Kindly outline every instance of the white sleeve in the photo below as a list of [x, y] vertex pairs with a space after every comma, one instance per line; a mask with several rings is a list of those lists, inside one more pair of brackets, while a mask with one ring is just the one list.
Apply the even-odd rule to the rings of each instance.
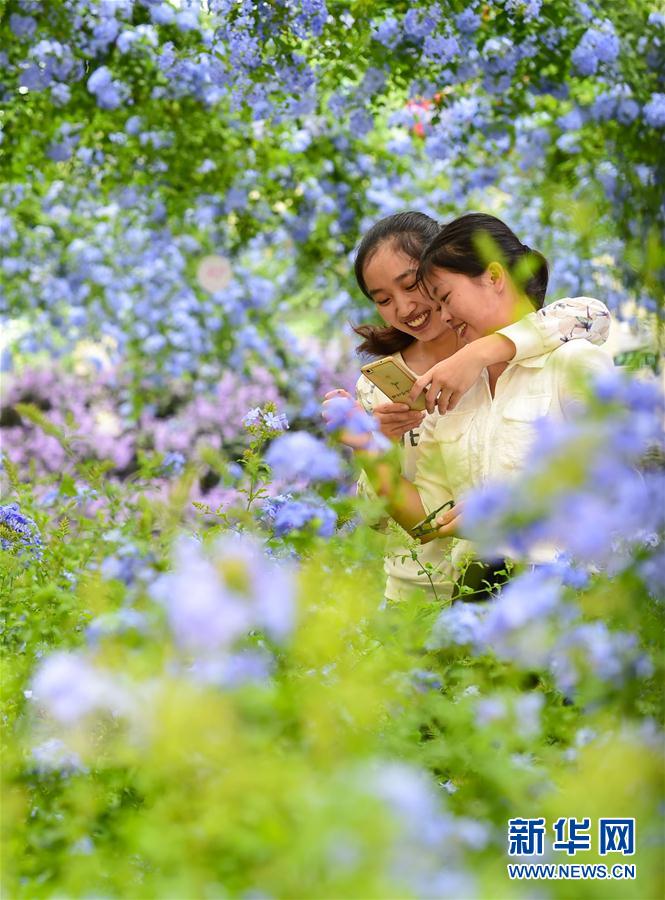
[[599, 300], [586, 297], [560, 299], [530, 314], [497, 332], [512, 340], [516, 350], [513, 360], [518, 361], [550, 352], [567, 342], [582, 339], [597, 346], [603, 345], [608, 338], [611, 318], [608, 308]]
[[362, 374], [361, 374], [356, 383], [356, 398], [366, 412], [372, 412], [374, 406], [377, 402], [374, 395], [376, 390], [375, 386]]
[[611, 356], [601, 348], [577, 341], [567, 343], [552, 355], [553, 364], [557, 366], [559, 378], [557, 378], [559, 402], [562, 410], [567, 417], [586, 407], [589, 394], [589, 385], [596, 377], [611, 372], [615, 367]]
[[418, 491], [424, 510], [428, 514], [453, 498], [452, 493], [445, 476], [445, 469], [441, 455], [441, 449], [436, 434], [436, 426], [439, 416], [436, 412], [426, 417], [422, 425], [418, 445], [418, 459], [414, 483]]

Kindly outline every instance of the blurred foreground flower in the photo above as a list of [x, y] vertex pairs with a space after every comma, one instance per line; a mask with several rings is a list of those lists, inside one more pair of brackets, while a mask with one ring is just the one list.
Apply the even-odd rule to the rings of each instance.
[[495, 554], [498, 546], [507, 557], [537, 559], [544, 552], [551, 563], [556, 553], [568, 555], [571, 573], [575, 562], [606, 570], [613, 576], [631, 564], [636, 551], [649, 553], [662, 542], [665, 525], [665, 467], [663, 463], [663, 397], [656, 383], [629, 379], [618, 371], [603, 375], [593, 383], [587, 406], [566, 423], [544, 419], [536, 424], [536, 435], [526, 470], [512, 483], [491, 483], [468, 495], [465, 508], [465, 528], [482, 553]]
[[339, 432], [343, 441], [354, 448], [371, 451], [384, 451], [390, 448], [390, 441], [381, 434], [376, 419], [362, 408], [356, 401], [347, 397], [335, 397], [325, 402], [324, 411], [327, 432]]
[[294, 575], [289, 565], [268, 558], [259, 543], [250, 537], [226, 533], [208, 551], [195, 539], [181, 539], [176, 546], [174, 571], [161, 576], [152, 586], [151, 595], [164, 605], [176, 643], [188, 651], [204, 655], [229, 650], [236, 640], [245, 636], [253, 629], [265, 631], [272, 640], [283, 641], [291, 634], [295, 619]]

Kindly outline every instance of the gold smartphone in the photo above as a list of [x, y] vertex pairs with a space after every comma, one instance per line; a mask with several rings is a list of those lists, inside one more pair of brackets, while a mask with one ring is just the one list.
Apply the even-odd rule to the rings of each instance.
[[416, 379], [407, 369], [390, 356], [361, 367], [361, 372], [375, 385], [395, 403], [404, 403], [409, 405], [412, 410], [424, 410], [426, 406], [425, 394], [421, 393], [414, 401], [410, 400], [408, 395], [414, 384]]

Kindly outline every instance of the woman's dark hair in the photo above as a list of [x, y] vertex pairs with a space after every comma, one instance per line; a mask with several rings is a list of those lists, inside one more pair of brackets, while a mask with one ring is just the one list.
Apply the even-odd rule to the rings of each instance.
[[[355, 259], [354, 269], [357, 282], [364, 294], [371, 299], [364, 277], [364, 269], [382, 244], [389, 242], [397, 250], [418, 261], [425, 247], [427, 247], [440, 229], [435, 220], [425, 214], [413, 211], [406, 211], [383, 218], [368, 230], [360, 242]], [[416, 339], [390, 326], [376, 326], [367, 324], [354, 327], [354, 331], [364, 339], [357, 349], [357, 353], [378, 356], [389, 355], [405, 349]]]
[[[512, 230], [502, 221], [494, 216], [478, 213], [470, 213], [462, 216], [443, 226], [424, 249], [421, 254], [416, 280], [422, 282], [433, 268], [440, 268], [474, 277], [481, 275], [493, 257], [488, 258], [488, 250], [498, 253], [498, 261], [505, 265], [513, 275], [522, 260], [526, 263], [528, 276], [520, 286], [539, 310], [544, 304], [549, 274], [547, 261], [542, 254], [521, 243]], [[488, 248], [483, 247], [483, 239], [487, 240]]]

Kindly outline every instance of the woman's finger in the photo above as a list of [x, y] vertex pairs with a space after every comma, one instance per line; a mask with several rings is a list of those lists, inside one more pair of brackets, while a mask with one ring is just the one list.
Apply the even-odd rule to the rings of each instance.
[[328, 392], [324, 395], [324, 401], [330, 400], [336, 398], [343, 397], [349, 399], [353, 399], [348, 391], [341, 389], [335, 389]]
[[458, 392], [453, 392], [448, 402], [448, 412], [456, 407], [463, 395]]
[[426, 373], [417, 379], [409, 393], [409, 397], [410, 401], [415, 401], [422, 392], [426, 390], [429, 384], [430, 380], [428, 377], [428, 373]]
[[387, 403], [378, 405], [373, 408], [374, 414], [386, 414], [405, 413], [412, 412], [411, 407], [405, 403]]
[[428, 413], [433, 413], [436, 407], [437, 399], [440, 389], [440, 387], [437, 383], [433, 382], [427, 391], [426, 398], [426, 405]]
[[446, 413], [450, 407], [449, 404], [450, 398], [452, 395], [452, 391], [449, 389], [442, 389], [439, 395], [437, 406], [440, 414], [442, 415]]
[[378, 412], [374, 410], [375, 417], [379, 420], [383, 420], [390, 421], [422, 418], [425, 414], [421, 411], [413, 410], [390, 412]]

